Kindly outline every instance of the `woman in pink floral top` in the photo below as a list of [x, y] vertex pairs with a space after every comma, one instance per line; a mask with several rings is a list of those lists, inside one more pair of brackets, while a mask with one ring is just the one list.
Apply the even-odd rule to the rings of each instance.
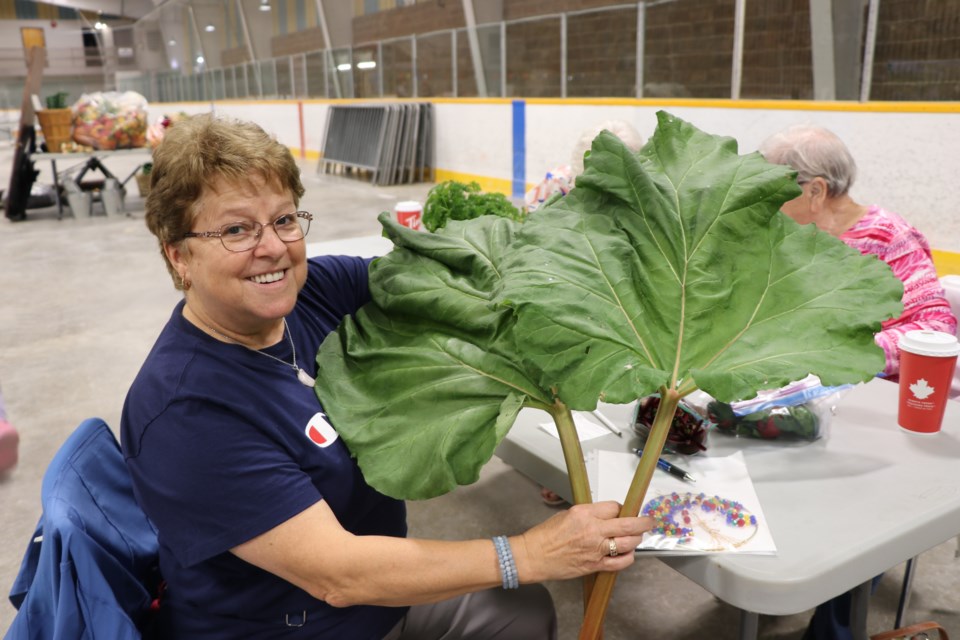
[[856, 165], [848, 149], [836, 135], [823, 128], [811, 126], [795, 126], [773, 136], [762, 144], [760, 150], [768, 161], [789, 166], [798, 172], [797, 180], [803, 189], [802, 195], [782, 205], [782, 211], [801, 224], [815, 223], [819, 229], [831, 233], [862, 254], [872, 254], [888, 264], [904, 285], [903, 314], [898, 318], [886, 321], [874, 338], [886, 355], [885, 375], [892, 378], [899, 373], [899, 337], [908, 330], [927, 329], [955, 334], [957, 324], [936, 273], [927, 240], [921, 233], [898, 215], [878, 207], [858, 204], [848, 194], [856, 174]]
[[[908, 330], [927, 329], [955, 334], [957, 322], [951, 311], [933, 265], [928, 242], [922, 234], [899, 216], [878, 207], [858, 204], [848, 194], [856, 174], [856, 165], [848, 149], [834, 133], [820, 127], [800, 125], [792, 127], [767, 139], [760, 147], [760, 152], [770, 162], [789, 166], [798, 172], [797, 180], [804, 190], [800, 196], [784, 204], [780, 209], [800, 224], [812, 223], [864, 254], [872, 254], [887, 263], [904, 285], [903, 314], [898, 318], [885, 322], [874, 338], [886, 353], [885, 375], [895, 379], [899, 371], [899, 337]], [[848, 592], [818, 606], [802, 640], [844, 640], [851, 637], [850, 622], [851, 596]]]

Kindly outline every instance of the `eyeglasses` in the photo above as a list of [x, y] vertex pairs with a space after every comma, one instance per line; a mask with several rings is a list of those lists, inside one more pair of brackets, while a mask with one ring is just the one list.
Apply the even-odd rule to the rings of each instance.
[[287, 244], [303, 239], [308, 232], [313, 215], [304, 211], [297, 211], [292, 213], [280, 215], [266, 225], [255, 221], [240, 221], [223, 224], [217, 231], [195, 232], [188, 232], [184, 234], [183, 238], [200, 237], [208, 238], [217, 236], [226, 250], [233, 252], [242, 252], [252, 250], [259, 244], [265, 226], [269, 225], [273, 227], [279, 239]]

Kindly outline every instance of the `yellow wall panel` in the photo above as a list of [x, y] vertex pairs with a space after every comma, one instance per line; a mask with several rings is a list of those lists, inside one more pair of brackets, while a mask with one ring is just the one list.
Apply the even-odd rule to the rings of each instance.
[[932, 255], [938, 276], [942, 276], [950, 274], [956, 274], [960, 275], [960, 253], [949, 252], [947, 251], [932, 250]]

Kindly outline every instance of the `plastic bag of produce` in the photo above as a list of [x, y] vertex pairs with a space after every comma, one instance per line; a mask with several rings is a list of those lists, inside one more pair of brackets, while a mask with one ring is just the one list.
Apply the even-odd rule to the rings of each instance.
[[821, 386], [819, 378], [812, 376], [778, 389], [759, 392], [755, 398], [730, 404], [712, 401], [707, 405], [707, 419], [716, 426], [717, 433], [766, 439], [795, 440], [811, 441], [825, 436], [837, 402], [853, 385], [834, 387]]
[[134, 91], [121, 92], [100, 92], [83, 95], [73, 106], [73, 138], [77, 143], [101, 150], [123, 149], [144, 147], [146, 143], [147, 121], [147, 99]]

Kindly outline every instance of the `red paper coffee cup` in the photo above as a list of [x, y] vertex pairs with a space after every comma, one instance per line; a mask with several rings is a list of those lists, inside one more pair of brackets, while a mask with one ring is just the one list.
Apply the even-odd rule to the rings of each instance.
[[396, 219], [400, 224], [416, 230], [421, 230], [422, 204], [416, 201], [405, 201], [397, 203], [395, 210]]
[[933, 434], [940, 430], [960, 347], [956, 337], [947, 333], [927, 330], [913, 330], [900, 337], [900, 366], [898, 423], [905, 430], [912, 433]]

